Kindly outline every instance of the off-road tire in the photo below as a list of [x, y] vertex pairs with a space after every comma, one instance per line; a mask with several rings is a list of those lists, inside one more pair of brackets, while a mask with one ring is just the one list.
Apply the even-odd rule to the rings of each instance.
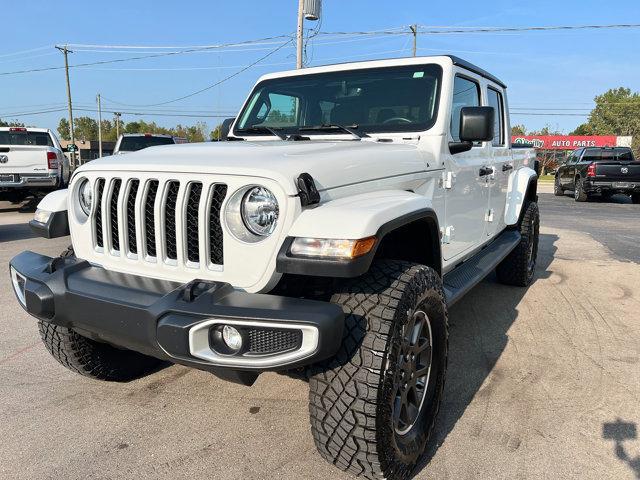
[[554, 182], [554, 195], [557, 196], [564, 196], [564, 190], [560, 183], [560, 178], [556, 175]]
[[[371, 479], [407, 479], [424, 451], [432, 432], [442, 396], [447, 362], [448, 340], [447, 310], [440, 277], [432, 268], [404, 261], [379, 260], [372, 265], [369, 272], [361, 277], [347, 281], [336, 290], [331, 301], [342, 306], [345, 313], [345, 329], [341, 348], [333, 358], [311, 368], [309, 381], [311, 429], [316, 446], [322, 457], [344, 471]], [[394, 427], [393, 414], [401, 362], [405, 361], [401, 351], [402, 342], [414, 313], [424, 312], [428, 318], [432, 335], [431, 368], [420, 412], [407, 433], [400, 435]]]
[[496, 268], [496, 274], [499, 282], [508, 285], [525, 287], [530, 284], [534, 276], [538, 250], [539, 232], [539, 212], [537, 202], [526, 202], [524, 206], [524, 214], [519, 225], [519, 229], [521, 236], [520, 242]]
[[577, 178], [575, 181], [574, 194], [574, 200], [577, 202], [584, 202], [588, 201], [589, 197], [587, 193], [584, 191], [583, 182], [581, 178]]
[[[121, 349], [87, 338], [68, 328], [52, 324], [46, 321], [39, 320], [38, 324], [41, 338], [48, 351], [62, 365], [74, 372], [94, 379], [110, 381], [128, 381], [143, 376], [157, 368], [161, 361], [155, 358], [143, 355], [133, 351]], [[59, 255], [66, 258], [74, 255], [72, 245]]]
[[633, 204], [640, 204], [640, 193], [635, 193], [631, 195], [631, 199]]

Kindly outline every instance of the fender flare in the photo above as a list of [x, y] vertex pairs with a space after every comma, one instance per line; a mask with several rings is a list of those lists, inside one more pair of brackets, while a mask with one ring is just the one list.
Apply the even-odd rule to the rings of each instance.
[[537, 186], [538, 176], [532, 168], [526, 167], [522, 167], [511, 174], [508, 181], [504, 219], [505, 224], [509, 227], [518, 225], [523, 213], [523, 206], [526, 200], [530, 200], [537, 201]]
[[[435, 240], [431, 248], [438, 249], [433, 254], [435, 258], [441, 259], [439, 225], [437, 216], [428, 198], [408, 191], [378, 191], [331, 201], [314, 208], [303, 211], [291, 228], [278, 253], [276, 264], [276, 272], [312, 276], [351, 278], [359, 276], [367, 272], [384, 238], [388, 233], [414, 222], [422, 220], [427, 221], [430, 234]], [[352, 259], [336, 259], [305, 257], [295, 257], [290, 254], [291, 244], [296, 237], [349, 239], [366, 238], [374, 235], [377, 240], [372, 250], [363, 256]], [[441, 264], [434, 267], [441, 274]]]

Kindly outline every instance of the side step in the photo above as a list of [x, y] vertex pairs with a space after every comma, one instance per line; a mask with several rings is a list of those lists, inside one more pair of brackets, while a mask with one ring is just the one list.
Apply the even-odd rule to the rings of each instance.
[[444, 275], [443, 280], [444, 292], [448, 306], [452, 305], [490, 273], [518, 244], [521, 238], [520, 232], [513, 230], [504, 230], [497, 238], [487, 245], [472, 257], [465, 261], [453, 270]]

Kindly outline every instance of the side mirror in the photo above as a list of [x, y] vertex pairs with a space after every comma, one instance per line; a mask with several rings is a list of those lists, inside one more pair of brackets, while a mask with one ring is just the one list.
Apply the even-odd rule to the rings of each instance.
[[451, 153], [454, 154], [470, 150], [474, 142], [489, 141], [494, 138], [494, 131], [495, 111], [493, 107], [463, 107], [460, 112], [460, 123], [459, 132], [460, 142], [450, 142], [449, 147]]
[[234, 118], [228, 118], [224, 120], [223, 121], [221, 127], [219, 140], [222, 141], [227, 140], [230, 130], [231, 127], [235, 120], [235, 116]]

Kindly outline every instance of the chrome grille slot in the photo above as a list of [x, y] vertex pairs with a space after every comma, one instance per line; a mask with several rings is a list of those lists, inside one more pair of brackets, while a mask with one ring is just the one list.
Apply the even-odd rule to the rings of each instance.
[[95, 242], [98, 247], [103, 248], [104, 246], [103, 238], [102, 217], [102, 199], [105, 181], [105, 180], [101, 178], [97, 180], [96, 191], [96, 206], [94, 218], [95, 232]]
[[138, 252], [136, 236], [136, 223], [135, 206], [140, 180], [135, 179], [130, 182], [128, 196], [126, 202], [126, 219], [127, 229], [128, 249], [130, 253], [135, 254]]
[[200, 259], [199, 252], [199, 220], [198, 216], [199, 212], [199, 206], [202, 190], [202, 183], [191, 183], [189, 189], [188, 198], [185, 217], [186, 231], [187, 259], [191, 262], [198, 263]]
[[118, 218], [118, 198], [122, 181], [116, 178], [113, 182], [113, 186], [109, 202], [109, 212], [111, 232], [111, 243], [113, 251], [119, 251], [120, 249]]
[[209, 240], [210, 260], [212, 264], [219, 265], [223, 265], [223, 233], [221, 223], [221, 208], [227, 192], [227, 185], [223, 184], [214, 184], [211, 198], [211, 203], [209, 206]]
[[164, 228], [166, 252], [167, 259], [173, 260], [177, 260], [177, 249], [176, 226], [176, 209], [180, 183], [176, 181], [170, 181], [167, 186], [166, 200], [165, 205]]

